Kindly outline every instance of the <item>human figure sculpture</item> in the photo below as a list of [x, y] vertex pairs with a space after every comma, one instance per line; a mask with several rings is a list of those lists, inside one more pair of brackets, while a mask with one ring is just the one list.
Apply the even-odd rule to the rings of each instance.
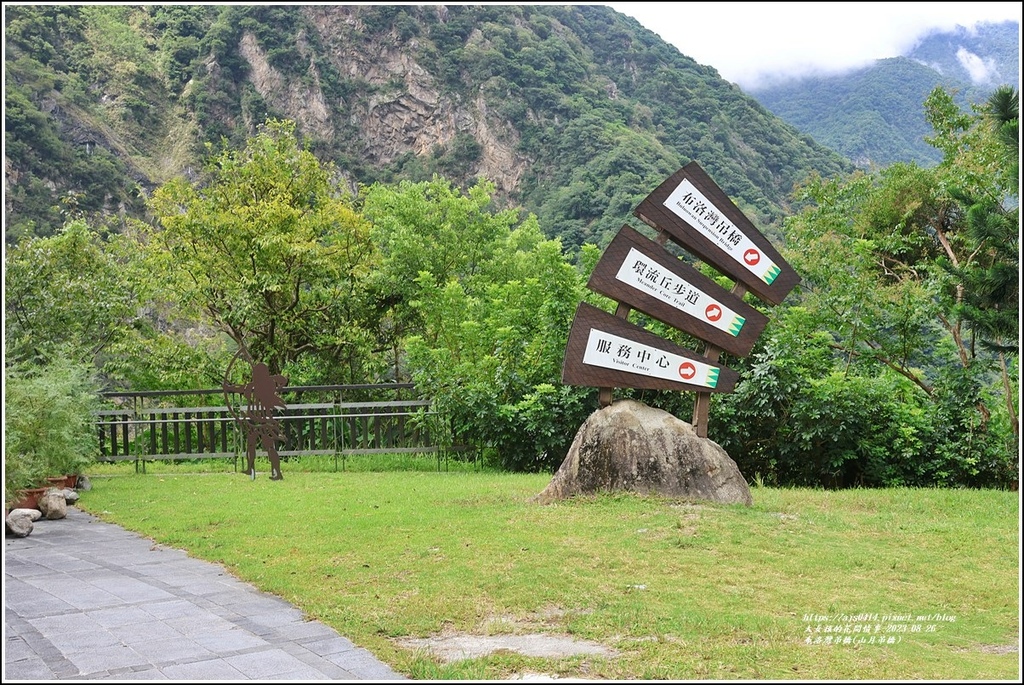
[[278, 390], [288, 384], [288, 378], [278, 374], [271, 374], [266, 364], [259, 362], [252, 365], [252, 381], [242, 386], [224, 383], [224, 392], [237, 392], [246, 398], [247, 404], [244, 414], [239, 418], [245, 428], [247, 448], [247, 473], [255, 480], [255, 460], [257, 445], [260, 444], [267, 453], [271, 464], [271, 480], [281, 480], [280, 459], [276, 444], [278, 440], [283, 439], [280, 423], [275, 415], [277, 410], [287, 408], [286, 402], [278, 395]]

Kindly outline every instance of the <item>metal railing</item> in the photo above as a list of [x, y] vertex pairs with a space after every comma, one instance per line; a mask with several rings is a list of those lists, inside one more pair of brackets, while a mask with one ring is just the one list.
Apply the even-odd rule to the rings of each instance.
[[[287, 398], [309, 396], [330, 401], [310, 402], [291, 402], [274, 417], [280, 422], [283, 438], [277, 451], [283, 460], [310, 455], [334, 456], [334, 470], [344, 469], [346, 457], [353, 455], [395, 453], [436, 454], [440, 471], [442, 459], [447, 467], [449, 452], [465, 452], [466, 448], [447, 448], [435, 442], [433, 429], [441, 419], [432, 408], [429, 400], [400, 398], [403, 394], [415, 397], [413, 384], [385, 384], [381, 385], [305, 386], [281, 389], [281, 396]], [[202, 400], [224, 400], [222, 389], [208, 390], [105, 393], [105, 400], [119, 407], [98, 412], [96, 423], [99, 438], [101, 462], [134, 462], [136, 471], [145, 472], [146, 463], [159, 460], [230, 459], [237, 471], [239, 459], [245, 457], [245, 436], [231, 408], [222, 404], [201, 405]], [[365, 397], [392, 394], [396, 399], [361, 401], [343, 401], [347, 394]], [[169, 406], [186, 397], [193, 400], [190, 406]]]

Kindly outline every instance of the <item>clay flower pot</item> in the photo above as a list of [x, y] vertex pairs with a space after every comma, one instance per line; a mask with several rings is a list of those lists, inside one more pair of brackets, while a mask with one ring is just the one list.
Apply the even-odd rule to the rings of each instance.
[[34, 509], [38, 509], [38, 498], [45, 492], [47, 488], [41, 487], [36, 488], [32, 488], [21, 491], [20, 498], [10, 505], [11, 510], [19, 508]]

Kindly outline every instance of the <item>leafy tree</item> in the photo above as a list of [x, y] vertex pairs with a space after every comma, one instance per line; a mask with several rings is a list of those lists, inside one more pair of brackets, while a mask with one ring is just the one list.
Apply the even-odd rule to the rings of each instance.
[[518, 220], [518, 212], [511, 210], [494, 213], [490, 211], [493, 184], [480, 182], [463, 194], [447, 180], [435, 176], [432, 181], [416, 183], [403, 182], [395, 185], [375, 184], [362, 190], [360, 208], [365, 219], [372, 223], [372, 238], [380, 253], [380, 263], [366, 281], [373, 298], [380, 348], [391, 351], [396, 377], [404, 377], [398, 351], [405, 336], [425, 334], [425, 312], [416, 305], [422, 300], [424, 290], [454, 282], [468, 292], [478, 294], [493, 275], [489, 272], [496, 267], [495, 254]]
[[[777, 332], [750, 362], [753, 373], [742, 380], [735, 395], [718, 401], [726, 442], [768, 474], [799, 482], [890, 484], [1004, 484], [1011, 480], [1016, 448], [1016, 413], [1006, 359], [972, 343], [970, 330], [982, 331], [997, 313], [1003, 333], [1018, 329], [1015, 284], [1017, 279], [1016, 242], [1002, 207], [1005, 154], [1000, 154], [994, 131], [984, 116], [962, 114], [947, 94], [937, 89], [928, 102], [934, 144], [944, 152], [943, 162], [931, 170], [897, 163], [876, 173], [808, 183], [803, 199], [812, 203], [786, 225], [790, 262], [804, 278], [799, 305], [779, 320], [790, 330]], [[801, 358], [813, 351], [818, 366], [804, 369]], [[993, 368], [1001, 368], [1002, 392], [995, 391]], [[904, 446], [886, 459], [885, 444]], [[1002, 280], [1002, 290], [989, 287], [993, 280]], [[994, 399], [1003, 395], [1005, 412]], [[902, 428], [894, 434], [886, 426]]]
[[376, 263], [369, 226], [332, 184], [332, 170], [299, 145], [292, 122], [269, 120], [241, 151], [224, 151], [210, 157], [204, 181], [194, 185], [178, 178], [155, 191], [152, 204], [162, 226], [150, 232], [151, 259], [168, 276], [168, 291], [177, 293], [180, 308], [200, 310], [238, 345], [246, 347], [255, 358], [266, 362], [273, 373], [285, 371], [302, 357], [316, 358], [315, 371], [323, 381], [346, 382], [373, 377], [370, 356], [373, 335], [363, 326], [364, 300], [360, 282]]
[[137, 319], [141, 293], [125, 275], [126, 260], [119, 258], [114, 244], [124, 242], [114, 235], [108, 242], [82, 220], [70, 222], [56, 235], [45, 238], [27, 238], [7, 251], [5, 263], [5, 345], [8, 359], [43, 362], [65, 358], [81, 363], [101, 363], [104, 352], [126, 335]]
[[1009, 86], [1001, 86], [989, 97], [987, 115], [995, 129], [997, 139], [1005, 156], [1004, 161], [1008, 189], [1013, 193], [1019, 193], [1019, 91]]
[[987, 193], [970, 192], [955, 188], [950, 191], [966, 210], [966, 241], [974, 250], [968, 263], [961, 263], [950, 258], [941, 263], [955, 279], [958, 296], [957, 312], [971, 331], [971, 356], [975, 354], [974, 339], [997, 355], [1014, 436], [1019, 439], [1019, 427], [1009, 375], [1007, 355], [1019, 355], [1019, 141], [1019, 100], [1017, 90], [1007, 86], [996, 90], [989, 99], [982, 117], [992, 126], [999, 148], [996, 152], [999, 163], [999, 179], [1004, 182]]
[[487, 256], [475, 268], [477, 275], [442, 279], [423, 269], [417, 278], [418, 298], [410, 303], [420, 318], [421, 332], [407, 340], [409, 370], [416, 383], [432, 397], [437, 408], [450, 419], [451, 442], [473, 444], [496, 456], [503, 468], [534, 471], [555, 468], [561, 462], [579, 425], [596, 406], [584, 401], [593, 391], [559, 385], [561, 363], [575, 307], [584, 295], [583, 281], [577, 269], [567, 261], [557, 240], [545, 240], [533, 216], [521, 224], [492, 236], [479, 250]]

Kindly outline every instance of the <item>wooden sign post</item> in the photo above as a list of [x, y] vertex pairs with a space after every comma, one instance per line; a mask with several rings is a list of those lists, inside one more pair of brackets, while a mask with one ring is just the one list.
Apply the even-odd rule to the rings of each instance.
[[744, 284], [754, 294], [768, 304], [778, 305], [799, 282], [800, 278], [767, 239], [714, 183], [696, 162], [691, 162], [675, 173], [639, 204], [634, 214], [648, 225], [666, 232], [673, 241], [724, 275]]
[[647, 314], [666, 324], [713, 344], [737, 356], [748, 354], [767, 323], [767, 317], [699, 272], [629, 226], [623, 226], [603, 254], [586, 285], [589, 289]]
[[[748, 290], [770, 305], [780, 304], [801, 278], [696, 162], [691, 162], [667, 179], [634, 209], [635, 216], [735, 282], [731, 293], [632, 228], [624, 225], [605, 251], [588, 282], [588, 288], [619, 302], [615, 316], [582, 302], [576, 312], [563, 364], [563, 384], [599, 387], [602, 407], [611, 403], [611, 387], [696, 390], [693, 425], [698, 436], [706, 438], [711, 392], [731, 392], [737, 380], [737, 373], [716, 363], [722, 351], [741, 357], [749, 353], [767, 323], [767, 317], [742, 300]], [[693, 336], [706, 343], [703, 356], [680, 347], [626, 321], [633, 308]]]
[[707, 361], [704, 357], [661, 338], [643, 328], [582, 301], [578, 306], [567, 346], [563, 371], [563, 382], [570, 385], [623, 387], [714, 392], [731, 392], [739, 378], [735, 371]]

